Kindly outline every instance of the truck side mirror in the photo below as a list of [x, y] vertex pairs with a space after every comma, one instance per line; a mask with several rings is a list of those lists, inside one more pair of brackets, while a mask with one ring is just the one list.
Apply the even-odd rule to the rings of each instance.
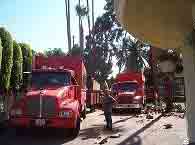
[[32, 75], [31, 72], [23, 72], [23, 85], [22, 89], [25, 91], [29, 91], [28, 90], [30, 87], [31, 79]]
[[115, 92], [113, 92], [113, 96], [116, 96], [118, 94]]
[[80, 94], [79, 86], [77, 85], [75, 85], [74, 87], [75, 93], [74, 99], [75, 97], [75, 99], [79, 99], [78, 96], [78, 94]]

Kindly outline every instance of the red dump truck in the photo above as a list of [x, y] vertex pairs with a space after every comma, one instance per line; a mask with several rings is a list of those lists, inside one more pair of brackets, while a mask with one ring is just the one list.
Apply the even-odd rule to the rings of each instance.
[[33, 62], [33, 67], [31, 77], [31, 87], [26, 90], [23, 94], [23, 97], [12, 106], [10, 113], [10, 125], [17, 128], [28, 128], [32, 127], [45, 128], [66, 128], [70, 129], [74, 135], [77, 135], [80, 129], [80, 119], [81, 117], [85, 118], [86, 114], [86, 70], [82, 60], [80, 57], [60, 56], [51, 56], [47, 57], [41, 56], [36, 56]]
[[89, 76], [88, 75], [87, 86], [87, 99], [86, 103], [88, 108], [90, 108], [90, 112], [96, 111], [95, 110], [95, 108], [99, 106], [100, 106], [101, 102], [100, 95], [101, 94], [100, 83], [97, 82], [93, 77]]
[[115, 80], [115, 82], [112, 86], [112, 93], [113, 93], [115, 98], [118, 102], [117, 104], [113, 106], [113, 109], [134, 109], [139, 112], [140, 112], [144, 105], [145, 101], [144, 87], [144, 83], [145, 79], [143, 73], [127, 72], [123, 72], [125, 73], [118, 74]]

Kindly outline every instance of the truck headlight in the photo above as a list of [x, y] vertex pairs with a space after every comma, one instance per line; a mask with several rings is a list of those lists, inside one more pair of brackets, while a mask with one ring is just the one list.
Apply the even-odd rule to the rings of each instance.
[[63, 111], [59, 112], [59, 117], [64, 118], [72, 118], [73, 114], [73, 112], [71, 111]]
[[19, 116], [23, 114], [22, 109], [18, 108], [16, 109], [12, 109], [11, 112], [11, 116]]
[[137, 100], [141, 99], [143, 97], [141, 96], [135, 96], [134, 99]]
[[137, 104], [141, 101], [139, 100], [142, 99], [142, 96], [135, 96], [133, 99], [132, 103]]

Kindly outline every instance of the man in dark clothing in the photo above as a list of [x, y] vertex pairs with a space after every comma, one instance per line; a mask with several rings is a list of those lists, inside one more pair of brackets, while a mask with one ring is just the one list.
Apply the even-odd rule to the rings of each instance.
[[103, 109], [105, 117], [106, 123], [106, 128], [111, 129], [112, 129], [112, 106], [113, 102], [118, 102], [110, 95], [110, 91], [109, 90], [105, 90], [103, 100]]

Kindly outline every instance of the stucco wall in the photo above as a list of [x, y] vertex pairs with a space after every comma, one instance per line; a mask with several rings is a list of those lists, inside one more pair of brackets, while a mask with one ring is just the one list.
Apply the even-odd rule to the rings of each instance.
[[193, 24], [195, 30], [195, 1], [193, 1], [192, 11], [193, 15]]
[[188, 33], [192, 31], [192, 0], [154, 0], [147, 1], [143, 0], [115, 0], [115, 6], [118, 17], [124, 28], [126, 29], [140, 39], [152, 44], [157, 47], [164, 48], [175, 48], [183, 46], [183, 41]]

